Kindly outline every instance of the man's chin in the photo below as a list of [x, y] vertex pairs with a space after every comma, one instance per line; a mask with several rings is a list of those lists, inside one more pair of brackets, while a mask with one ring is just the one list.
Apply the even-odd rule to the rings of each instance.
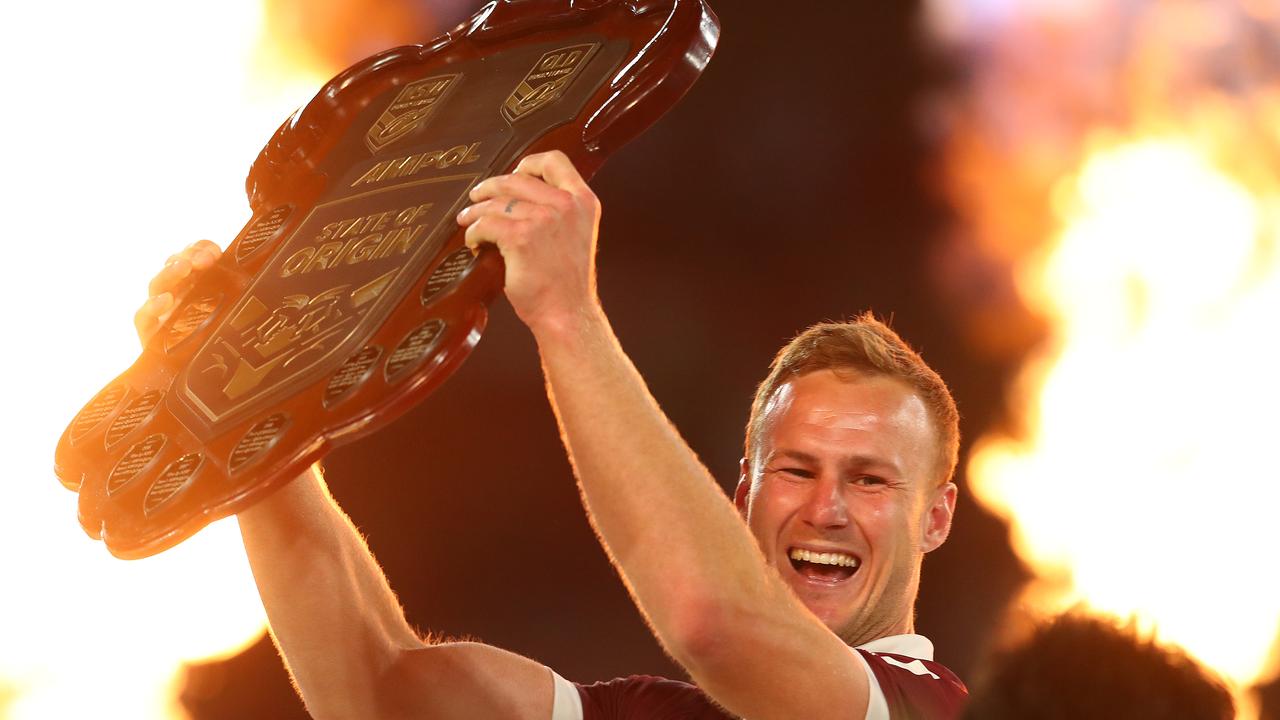
[[863, 604], [855, 598], [854, 588], [824, 588], [816, 589], [805, 587], [796, 588], [792, 587], [804, 605], [830, 629], [839, 635], [843, 635], [843, 630], [862, 614]]

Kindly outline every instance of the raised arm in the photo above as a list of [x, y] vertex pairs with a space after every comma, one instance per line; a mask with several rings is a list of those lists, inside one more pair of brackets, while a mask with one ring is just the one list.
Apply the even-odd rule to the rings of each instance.
[[660, 409], [615, 337], [595, 293], [594, 253], [600, 209], [597, 199], [562, 153], [547, 153], [527, 157], [512, 175], [489, 179], [473, 191], [474, 205], [460, 214], [471, 247], [492, 242], [505, 255], [507, 297], [537, 339], [552, 402], [593, 524], [614, 563], [661, 643], [705, 691], [734, 713], [749, 718], [858, 718], [867, 704], [868, 681], [853, 652], [802, 605], [765, 562], [742, 518]]
[[[553, 683], [549, 669], [531, 660], [481, 643], [429, 643], [413, 631], [385, 577], [357, 529], [329, 494], [317, 467], [238, 515], [247, 555], [270, 623], [271, 634], [309, 711], [316, 719], [337, 718], [505, 718], [547, 720], [552, 715]], [[150, 283], [150, 298], [135, 315], [135, 326], [144, 345], [167, 318], [191, 284], [191, 279], [214, 262], [221, 252], [215, 244], [202, 240], [172, 258]]]

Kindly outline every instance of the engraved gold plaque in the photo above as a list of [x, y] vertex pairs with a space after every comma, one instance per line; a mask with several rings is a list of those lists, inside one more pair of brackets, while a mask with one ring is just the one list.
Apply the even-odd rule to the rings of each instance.
[[446, 257], [433, 271], [424, 285], [421, 294], [421, 300], [424, 306], [434, 301], [447, 289], [459, 280], [474, 265], [474, 258], [469, 248], [463, 248]]
[[164, 332], [164, 349], [168, 351], [179, 345], [196, 331], [201, 328], [217, 309], [220, 298], [218, 295], [203, 295], [185, 305]]
[[105, 433], [104, 442], [108, 448], [128, 436], [132, 430], [149, 417], [159, 403], [163, 395], [160, 390], [151, 390], [136, 399], [115, 418]]
[[200, 467], [204, 458], [202, 453], [197, 452], [186, 454], [170, 463], [163, 471], [148, 490], [143, 500], [144, 512], [149, 515], [176, 495], [190, 480]]
[[237, 242], [234, 250], [237, 261], [242, 263], [277, 237], [284, 226], [292, 211], [292, 206], [285, 205], [274, 209], [253, 221]]
[[407, 335], [389, 355], [384, 366], [384, 372], [388, 381], [394, 381], [400, 378], [406, 370], [410, 369], [424, 360], [432, 346], [444, 330], [446, 326], [443, 320], [432, 320]]
[[237, 473], [257, 460], [278, 441], [289, 423], [287, 414], [276, 413], [254, 425], [241, 439], [232, 451], [228, 459], [228, 468], [233, 473]]
[[114, 466], [107, 478], [106, 490], [109, 495], [117, 492], [137, 477], [155, 459], [166, 443], [166, 438], [162, 435], [157, 433], [149, 436], [132, 446], [120, 459]]
[[75, 442], [95, 428], [107, 417], [111, 414], [125, 397], [127, 390], [126, 386], [122, 384], [114, 384], [103, 390], [82, 409], [74, 419], [69, 429], [69, 441]]
[[332, 407], [348, 397], [368, 380], [377, 361], [381, 358], [382, 350], [379, 346], [368, 346], [348, 359], [330, 378], [326, 386], [322, 402], [325, 408]]

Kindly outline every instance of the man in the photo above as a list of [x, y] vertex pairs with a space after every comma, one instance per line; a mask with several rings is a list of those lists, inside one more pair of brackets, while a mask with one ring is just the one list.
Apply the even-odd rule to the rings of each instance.
[[963, 718], [975, 720], [1051, 720], [1057, 718], [1142, 718], [1146, 720], [1230, 720], [1237, 716], [1232, 696], [1222, 680], [1178, 647], [1161, 645], [1154, 636], [1139, 632], [1133, 624], [1120, 625], [1116, 620], [1077, 609], [1039, 622], [1028, 637], [997, 654], [984, 670], [984, 679], [964, 711]]
[[[600, 209], [597, 199], [563, 153], [526, 156], [514, 173], [481, 182], [459, 217], [469, 246], [496, 245], [506, 262], [505, 294], [537, 341], [551, 399], [592, 525], [658, 640], [698, 685], [641, 677], [576, 688], [536, 662], [478, 643], [431, 643], [415, 634], [362, 540], [313, 471], [239, 515], [244, 540], [277, 643], [311, 713], [318, 718], [722, 718], [727, 714], [749, 718], [951, 717], [965, 692], [955, 676], [932, 661], [929, 641], [911, 634], [921, 557], [946, 540], [955, 503], [956, 412], [944, 384], [889, 330], [868, 317], [851, 324], [819, 326], [783, 351], [755, 401], [738, 488], [731, 503], [665, 417], [618, 344], [595, 295], [594, 257]], [[136, 322], [144, 339], [158, 327], [192, 274], [216, 260], [217, 247], [202, 241], [162, 269]]]

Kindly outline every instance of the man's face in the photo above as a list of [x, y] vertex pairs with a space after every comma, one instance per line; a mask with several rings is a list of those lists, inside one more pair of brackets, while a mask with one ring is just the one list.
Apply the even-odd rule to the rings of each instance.
[[764, 425], [753, 458], [745, 459], [735, 499], [766, 558], [806, 606], [833, 631], [852, 644], [912, 631], [912, 614], [922, 556], [945, 541], [954, 507], [955, 485], [937, 483], [937, 438], [925, 405], [909, 386], [899, 380], [847, 371], [818, 370], [797, 377], [779, 387], [764, 409]]

